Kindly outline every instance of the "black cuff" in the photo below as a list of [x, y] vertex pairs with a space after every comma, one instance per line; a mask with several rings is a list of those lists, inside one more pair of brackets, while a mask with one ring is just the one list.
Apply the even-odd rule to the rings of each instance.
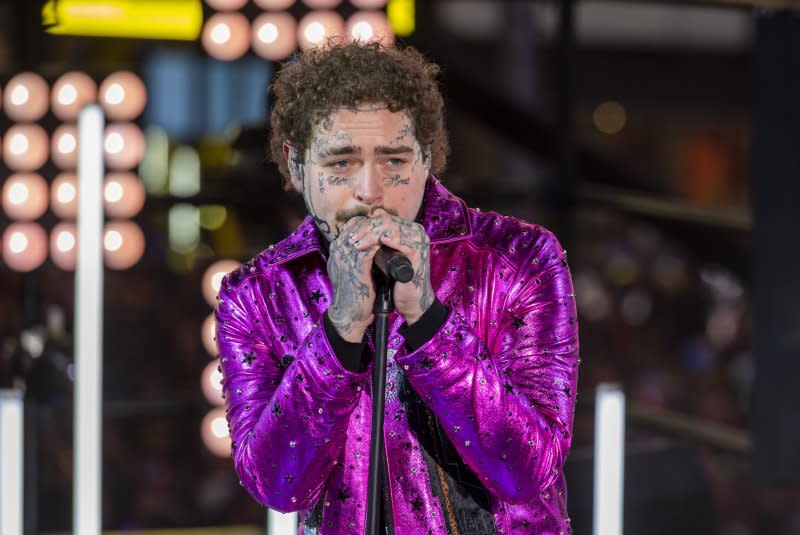
[[433, 336], [445, 322], [449, 313], [449, 309], [436, 298], [433, 303], [423, 314], [415, 324], [408, 326], [405, 322], [397, 331], [404, 337], [406, 346], [409, 351], [414, 351], [429, 341]]
[[368, 360], [363, 357], [367, 346], [366, 342], [350, 342], [342, 338], [336, 329], [331, 323], [327, 313], [325, 313], [323, 322], [326, 335], [334, 353], [344, 368], [352, 372], [358, 373], [363, 371], [364, 365]]

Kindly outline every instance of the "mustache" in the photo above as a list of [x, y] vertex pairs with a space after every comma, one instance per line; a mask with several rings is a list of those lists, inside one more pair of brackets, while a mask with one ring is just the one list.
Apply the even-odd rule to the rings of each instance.
[[338, 210], [335, 215], [336, 222], [345, 223], [354, 217], [370, 217], [376, 210], [381, 209], [394, 216], [398, 216], [398, 213], [395, 209], [382, 206], [369, 207], [363, 206], [358, 206], [351, 208]]

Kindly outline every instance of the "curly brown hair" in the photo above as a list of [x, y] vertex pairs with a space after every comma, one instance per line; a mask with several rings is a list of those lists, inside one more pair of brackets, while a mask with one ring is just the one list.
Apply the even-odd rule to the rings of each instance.
[[289, 141], [294, 145], [300, 158], [304, 159], [315, 125], [340, 108], [372, 103], [384, 104], [393, 112], [406, 111], [412, 122], [418, 142], [430, 151], [431, 173], [440, 173], [445, 167], [449, 147], [444, 125], [444, 106], [437, 80], [441, 68], [426, 60], [422, 54], [412, 47], [401, 49], [375, 44], [332, 44], [328, 47], [311, 49], [285, 64], [276, 76], [271, 88], [275, 98], [270, 120], [271, 128], [268, 150], [284, 178], [284, 187], [290, 189], [290, 175], [282, 149], [283, 141]]

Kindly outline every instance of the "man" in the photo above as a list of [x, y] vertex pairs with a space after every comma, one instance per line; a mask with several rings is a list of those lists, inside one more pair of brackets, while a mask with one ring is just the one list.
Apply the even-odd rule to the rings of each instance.
[[307, 52], [281, 70], [274, 84], [275, 101], [271, 119], [271, 152], [291, 187], [302, 194], [310, 216], [291, 235], [224, 278], [217, 309], [217, 334], [235, 465], [244, 487], [260, 502], [279, 511], [302, 511], [303, 534], [363, 534], [365, 530], [371, 403], [372, 322], [375, 293], [371, 272], [376, 252], [381, 245], [401, 251], [412, 263], [414, 279], [394, 286], [395, 311], [390, 316], [385, 432], [387, 471], [382, 514], [387, 534], [554, 534], [570, 532], [562, 467], [570, 445], [578, 359], [576, 308], [565, 255], [554, 236], [541, 227], [496, 214], [469, 209], [432, 176], [443, 168], [447, 152], [442, 99], [435, 80], [439, 70], [415, 51], [354, 44]]

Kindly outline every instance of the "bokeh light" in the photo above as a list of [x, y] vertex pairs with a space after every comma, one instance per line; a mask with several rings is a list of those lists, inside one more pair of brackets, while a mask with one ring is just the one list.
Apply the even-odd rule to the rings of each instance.
[[219, 370], [219, 362], [215, 360], [208, 363], [201, 374], [201, 388], [208, 402], [216, 406], [220, 406], [224, 404], [224, 400], [222, 397], [222, 374]]
[[274, 10], [282, 10], [288, 8], [293, 4], [294, 4], [295, 0], [254, 0], [254, 3], [258, 6], [265, 9]]
[[104, 138], [104, 151], [105, 161], [108, 167], [117, 170], [126, 170], [135, 167], [142, 159], [145, 149], [145, 143], [144, 134], [138, 126], [132, 123], [114, 123], [106, 126]]
[[77, 211], [77, 177], [75, 173], [68, 172], [59, 174], [54, 180], [51, 185], [51, 193], [50, 197], [51, 209], [56, 216], [66, 219], [72, 219], [76, 217]]
[[218, 407], [211, 410], [203, 419], [201, 426], [201, 433], [202, 439], [207, 448], [215, 455], [221, 457], [230, 457], [231, 453], [231, 441], [227, 421], [225, 415], [225, 408]]
[[34, 124], [15, 124], [9, 128], [3, 141], [3, 158], [9, 168], [16, 171], [34, 171], [40, 168], [47, 160], [49, 152], [48, 136], [41, 126]]
[[311, 11], [303, 17], [298, 25], [298, 38], [300, 46], [303, 50], [319, 46], [324, 46], [330, 38], [344, 38], [345, 26], [343, 18], [337, 13], [333, 11]]
[[32, 173], [20, 173], [9, 176], [2, 187], [2, 207], [8, 217], [12, 219], [25, 221], [37, 219], [47, 210], [48, 202], [48, 186], [46, 182], [40, 175]]
[[147, 96], [145, 85], [137, 75], [128, 71], [118, 71], [108, 76], [102, 83], [99, 90], [100, 102], [108, 118], [115, 121], [126, 121], [133, 120], [141, 114], [146, 104]]
[[86, 105], [97, 100], [97, 86], [93, 79], [83, 72], [73, 71], [63, 75], [54, 83], [51, 95], [51, 106], [55, 116], [64, 121], [72, 121], [76, 120], [81, 109]]
[[292, 15], [285, 13], [264, 13], [254, 21], [252, 31], [252, 48], [261, 57], [274, 61], [285, 59], [294, 52], [297, 47], [297, 23]]
[[231, 61], [239, 58], [246, 53], [250, 45], [250, 23], [242, 13], [234, 12], [232, 13], [218, 13], [210, 17], [203, 28], [201, 39], [204, 48], [208, 54], [217, 59], [225, 61]]
[[217, 10], [224, 11], [230, 11], [237, 10], [241, 8], [246, 5], [248, 0], [205, 0], [206, 3], [211, 7]]
[[75, 269], [77, 257], [77, 229], [75, 223], [65, 222], [59, 222], [52, 230], [50, 236], [50, 253], [51, 259], [59, 268], [70, 271]]
[[361, 11], [355, 13], [348, 19], [346, 29], [346, 34], [348, 41], [355, 41], [363, 43], [374, 42], [380, 42], [385, 46], [390, 46], [394, 44], [395, 38], [394, 33], [386, 16], [384, 13], [375, 11]]
[[107, 266], [112, 269], [119, 270], [130, 268], [140, 260], [143, 254], [145, 246], [144, 234], [137, 224], [131, 221], [112, 221], [106, 224], [103, 236], [104, 259]]
[[5, 113], [14, 121], [27, 122], [37, 121], [46, 114], [49, 104], [49, 88], [47, 83], [40, 75], [30, 72], [24, 72], [13, 77], [5, 87], [4, 98]]
[[598, 105], [593, 112], [593, 120], [596, 128], [601, 132], [610, 135], [619, 133], [625, 126], [627, 122], [627, 115], [623, 106], [619, 103], [615, 101], [607, 101]]
[[222, 280], [225, 275], [238, 268], [241, 264], [234, 260], [220, 260], [209, 266], [205, 272], [202, 281], [202, 293], [207, 302], [211, 307], [216, 306], [216, 300]]
[[43, 263], [47, 256], [48, 248], [48, 242], [47, 235], [43, 228], [37, 223], [13, 223], [4, 230], [2, 241], [2, 254], [4, 262], [14, 271], [27, 272], [37, 268]]
[[350, 3], [354, 6], [361, 9], [377, 9], [382, 8], [387, 5], [387, 0], [350, 0]]
[[218, 351], [215, 338], [215, 334], [216, 326], [214, 314], [212, 313], [207, 316], [202, 325], [201, 332], [202, 341], [205, 349], [210, 356], [215, 357], [218, 355]]
[[333, 8], [339, 5], [342, 0], [302, 0], [305, 5], [312, 9], [328, 9]]
[[51, 141], [51, 157], [56, 166], [62, 169], [69, 170], [73, 170], [77, 168], [78, 148], [78, 135], [76, 126], [71, 124], [66, 124], [58, 127], [53, 134]]
[[144, 187], [138, 176], [132, 173], [124, 172], [108, 174], [104, 181], [104, 204], [105, 212], [109, 217], [118, 218], [130, 218], [135, 216], [142, 208], [144, 204], [146, 196]]

